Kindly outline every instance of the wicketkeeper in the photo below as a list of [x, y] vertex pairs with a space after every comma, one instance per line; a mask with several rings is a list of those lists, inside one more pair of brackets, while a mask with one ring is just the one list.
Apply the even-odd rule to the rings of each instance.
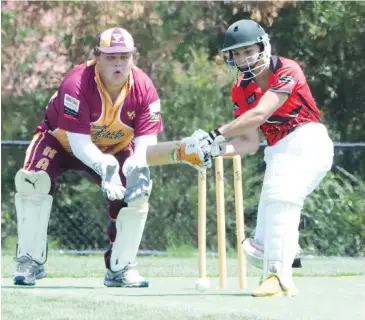
[[17, 267], [12, 279], [16, 285], [34, 285], [36, 279], [41, 279], [46, 275], [45, 264], [47, 257], [47, 231], [53, 200], [52, 193], [56, 179], [68, 170], [87, 171], [108, 197], [110, 220], [108, 230], [111, 247], [105, 254], [106, 271], [104, 284], [109, 287], [147, 287], [148, 283], [137, 271], [135, 262], [148, 214], [148, 201], [151, 193], [152, 185], [148, 164], [162, 164], [182, 161], [198, 168], [211, 162], [209, 158], [204, 159], [204, 154], [199, 146], [197, 138], [186, 138], [182, 149], [178, 142], [167, 142], [157, 145], [157, 134], [163, 130], [159, 96], [150, 78], [140, 69], [136, 67], [135, 60], [138, 55], [131, 33], [122, 28], [112, 28], [101, 33], [97, 39], [97, 44], [94, 50], [95, 59], [74, 67], [65, 77], [58, 90], [48, 103], [43, 121], [37, 128], [31, 143], [26, 152], [24, 167], [18, 171], [15, 178], [16, 192], [15, 199], [18, 227], [18, 242], [16, 256]]

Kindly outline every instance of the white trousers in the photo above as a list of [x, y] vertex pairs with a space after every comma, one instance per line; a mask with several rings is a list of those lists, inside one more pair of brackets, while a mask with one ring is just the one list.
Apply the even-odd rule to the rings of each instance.
[[305, 198], [316, 188], [331, 168], [333, 160], [333, 144], [324, 125], [317, 123], [307, 123], [298, 128], [276, 144], [265, 148], [266, 170], [259, 205], [255, 237], [255, 241], [264, 247], [266, 259], [266, 272], [264, 263], [264, 277], [269, 274], [270, 270], [277, 271], [280, 277], [287, 278], [290, 287], [291, 271], [291, 264], [294, 258], [299, 235], [298, 230], [301, 211], [303, 207]]

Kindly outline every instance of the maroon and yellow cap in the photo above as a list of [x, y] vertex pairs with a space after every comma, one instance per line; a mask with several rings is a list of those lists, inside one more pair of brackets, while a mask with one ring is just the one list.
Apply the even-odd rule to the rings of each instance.
[[126, 30], [122, 28], [116, 27], [118, 28], [112, 28], [104, 31], [100, 33], [97, 39], [97, 43], [96, 50], [105, 53], [123, 53], [134, 52], [136, 49], [134, 45], [134, 41], [132, 35]]

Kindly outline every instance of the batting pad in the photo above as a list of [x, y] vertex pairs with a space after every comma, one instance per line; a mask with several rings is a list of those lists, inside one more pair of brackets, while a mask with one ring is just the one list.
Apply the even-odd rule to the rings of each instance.
[[265, 280], [269, 275], [274, 274], [279, 278], [284, 288], [288, 289], [294, 287], [294, 284], [292, 278], [292, 264], [296, 253], [299, 234], [298, 230], [301, 211], [301, 207], [294, 204], [281, 202], [273, 202], [267, 204], [265, 210], [267, 217], [265, 228], [264, 251], [264, 264], [263, 275]]
[[[243, 245], [243, 250], [245, 254], [247, 261], [252, 265], [259, 269], [263, 270], [264, 260], [264, 247], [260, 245], [252, 238], [248, 238], [244, 240]], [[297, 244], [295, 258], [300, 258], [301, 254], [301, 248]], [[295, 267], [293, 263], [291, 267]]]
[[15, 177], [15, 184], [17, 192], [23, 193], [36, 194], [49, 194], [51, 187], [51, 181], [49, 175], [44, 171], [28, 171], [21, 168], [17, 173]]
[[132, 263], [135, 261], [142, 237], [148, 213], [148, 203], [146, 203], [140, 207], [132, 207], [122, 208], [119, 212], [116, 222], [116, 237], [112, 249], [110, 264], [111, 270], [115, 272], [123, 269], [128, 263]]
[[17, 192], [15, 195], [15, 203], [17, 216], [18, 238], [18, 242], [16, 256], [18, 258], [27, 255], [40, 264], [44, 264], [47, 258], [47, 232], [53, 198], [49, 193], [51, 186], [51, 182], [47, 173], [43, 171], [36, 172], [32, 172], [22, 169], [17, 172], [15, 179], [15, 183]]
[[263, 247], [264, 243], [265, 234], [265, 230], [266, 216], [264, 210], [265, 206], [263, 197], [263, 193], [261, 191], [260, 199], [258, 207], [257, 217], [254, 240], [255, 239], [256, 244]]
[[245, 254], [247, 261], [254, 266], [262, 270], [263, 268], [264, 252], [264, 248], [255, 242], [253, 238], [249, 238], [244, 240], [243, 245], [243, 250]]

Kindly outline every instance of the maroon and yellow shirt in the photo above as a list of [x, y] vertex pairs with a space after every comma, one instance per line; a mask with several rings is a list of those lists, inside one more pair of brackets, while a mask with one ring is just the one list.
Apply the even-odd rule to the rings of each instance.
[[[309, 122], [320, 122], [320, 113], [317, 107], [303, 72], [298, 63], [293, 60], [282, 57], [272, 56], [270, 66], [272, 72], [268, 82], [268, 91], [287, 93], [288, 97], [284, 104], [274, 112], [260, 128], [267, 140], [268, 145], [273, 145], [293, 131], [300, 125]], [[254, 81], [246, 80], [241, 76], [233, 85], [231, 91], [231, 97], [234, 104], [233, 111], [235, 116], [239, 116], [243, 114], [247, 111], [256, 107], [265, 92]]]
[[160, 99], [151, 79], [140, 69], [136, 67], [133, 68], [116, 101], [113, 103], [100, 78], [97, 66], [94, 60], [77, 66], [68, 73], [57, 91], [48, 104], [41, 128], [53, 134], [67, 151], [72, 152], [67, 138], [66, 131], [75, 133], [90, 134], [93, 142], [105, 153], [115, 154], [131, 144], [132, 138], [147, 135], [156, 134], [163, 131], [162, 119], [160, 111]]

